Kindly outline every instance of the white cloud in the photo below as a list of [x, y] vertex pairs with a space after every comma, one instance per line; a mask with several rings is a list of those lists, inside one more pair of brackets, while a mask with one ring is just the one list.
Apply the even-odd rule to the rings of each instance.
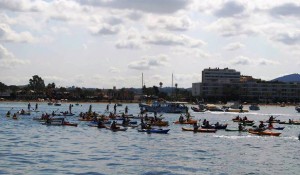
[[130, 40], [121, 40], [117, 41], [115, 46], [117, 47], [115, 48], [122, 49], [139, 49], [143, 48], [142, 45], [141, 41], [139, 40], [134, 39]]
[[38, 40], [38, 39], [32, 36], [31, 33], [27, 32], [28, 31], [18, 33], [12, 30], [9, 25], [2, 23], [0, 23], [0, 40], [10, 42], [29, 42], [27, 43], [37, 42]]
[[46, 2], [39, 0], [34, 1], [26, 0], [1, 0], [0, 3], [0, 9], [3, 9], [13, 11], [28, 11], [35, 12], [42, 11], [42, 9], [44, 9], [47, 4]]
[[248, 23], [246, 23], [244, 19], [238, 20], [239, 19], [225, 18], [221, 18], [219, 19], [208, 26], [205, 28], [208, 29], [210, 31], [215, 31], [225, 37], [229, 37], [243, 35], [248, 36], [253, 35], [258, 33], [258, 30], [254, 28], [255, 27]]
[[300, 4], [298, 3], [299, 4], [289, 2], [288, 3], [284, 3], [277, 6], [275, 6], [269, 10], [269, 12], [272, 16], [277, 17], [289, 17], [287, 16], [295, 17], [299, 18], [300, 16]]
[[122, 26], [118, 25], [117, 26], [113, 26], [108, 24], [103, 24], [103, 25], [96, 27], [91, 27], [90, 30], [92, 34], [97, 35], [113, 35], [117, 34], [122, 30]]
[[122, 71], [119, 69], [120, 68], [115, 67], [110, 67], [109, 70], [109, 72], [114, 73], [118, 73]]
[[143, 38], [144, 41], [149, 44], [157, 45], [176, 46], [195, 47], [199, 47], [205, 44], [205, 42], [201, 40], [192, 38], [188, 36], [181, 34], [182, 35], [177, 35], [169, 33], [156, 33], [158, 34], [148, 35], [144, 35]]
[[271, 65], [275, 65], [280, 64], [276, 61], [273, 61], [268, 59], [262, 58], [257, 59], [253, 58], [251, 59], [247, 57], [243, 56], [239, 56], [234, 59], [230, 60], [230, 64], [231, 63], [235, 65], [241, 65], [245, 66], [250, 65], [260, 65], [264, 66]]
[[208, 53], [198, 48], [188, 48], [176, 47], [172, 49], [171, 49], [174, 54], [176, 54], [184, 56], [190, 56], [192, 58], [206, 58], [211, 57], [211, 54]]
[[192, 26], [193, 28], [193, 23], [191, 19], [187, 16], [180, 17], [166, 16], [160, 17], [152, 16], [154, 17], [149, 17], [147, 23], [148, 21], [148, 28], [151, 29], [163, 29], [173, 31], [184, 31], [189, 30]]
[[179, 10], [184, 9], [188, 6], [189, 2], [188, 0], [160, 0], [142, 1], [122, 0], [78, 0], [78, 2], [84, 5], [95, 6], [112, 8], [121, 9], [137, 10], [142, 11], [153, 13], [173, 13]]
[[146, 56], [142, 58], [142, 60], [135, 61], [128, 64], [128, 68], [132, 69], [141, 70], [147, 70], [161, 66], [167, 66], [169, 58], [165, 55], [160, 55], [156, 56]]
[[226, 46], [224, 48], [225, 50], [232, 51], [237, 50], [241, 48], [245, 47], [245, 45], [239, 42], [233, 42], [235, 43], [230, 43]]
[[5, 69], [8, 68], [13, 68], [19, 65], [23, 65], [31, 63], [29, 62], [31, 61], [18, 59], [12, 54], [14, 53], [9, 52], [5, 47], [0, 44], [0, 67]]
[[214, 12], [215, 15], [219, 17], [230, 17], [237, 16], [244, 12], [245, 8], [246, 7], [242, 4], [236, 1], [228, 1], [224, 3], [222, 7]]

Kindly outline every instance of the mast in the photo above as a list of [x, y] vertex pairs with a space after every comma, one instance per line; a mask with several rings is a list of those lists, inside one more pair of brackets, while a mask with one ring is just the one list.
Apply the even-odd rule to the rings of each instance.
[[172, 74], [172, 82], [171, 95], [172, 100], [173, 98], [173, 72]]

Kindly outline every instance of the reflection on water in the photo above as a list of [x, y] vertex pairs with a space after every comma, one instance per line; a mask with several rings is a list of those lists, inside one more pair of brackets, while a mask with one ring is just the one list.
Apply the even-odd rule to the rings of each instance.
[[[197, 133], [180, 131], [182, 126], [171, 124], [169, 134], [154, 134], [140, 133], [135, 129], [130, 128], [125, 132], [114, 132], [87, 126], [87, 122], [78, 122], [76, 117], [67, 117], [66, 120], [79, 123], [78, 127], [45, 126], [36, 121], [32, 121], [32, 117], [40, 116], [42, 112], [67, 111], [69, 104], [64, 104], [60, 107], [49, 106], [45, 103], [39, 105], [40, 112], [34, 113], [30, 116], [21, 116], [19, 120], [15, 120], [5, 117], [5, 113], [13, 107], [12, 113], [27, 107], [27, 103], [0, 103], [0, 174], [129, 174], [250, 174], [299, 174], [299, 154], [300, 142], [297, 138], [300, 131], [300, 126], [286, 126], [280, 137], [263, 137], [251, 135], [244, 133], [219, 131], [215, 133]], [[291, 119], [300, 120], [300, 114], [295, 111], [293, 107], [279, 108], [281, 107], [261, 106], [261, 110], [240, 115], [256, 121], [267, 119], [271, 114], [281, 120]], [[222, 123], [228, 123], [230, 128], [238, 125], [230, 121], [238, 113], [223, 113], [207, 112], [205, 113], [191, 113], [198, 120], [208, 119], [212, 124], [218, 121]], [[77, 115], [88, 110], [89, 104], [83, 104], [78, 106], [74, 105], [73, 110]], [[179, 114], [164, 114], [165, 119], [171, 123], [179, 118]], [[106, 109], [106, 104], [93, 104], [93, 110], [102, 113]], [[130, 113], [136, 114], [139, 110], [137, 104], [128, 104]], [[126, 105], [118, 107], [118, 111], [123, 111]]]

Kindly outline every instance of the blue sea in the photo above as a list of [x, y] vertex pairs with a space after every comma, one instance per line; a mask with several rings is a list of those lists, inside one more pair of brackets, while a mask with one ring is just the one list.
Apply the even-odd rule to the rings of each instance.
[[[221, 129], [215, 133], [203, 133], [183, 132], [180, 125], [172, 124], [179, 118], [179, 114], [163, 114], [164, 119], [170, 122], [169, 134], [151, 134], [143, 133], [131, 128], [124, 132], [115, 132], [88, 126], [88, 122], [80, 122], [77, 117], [80, 112], [87, 112], [91, 104], [92, 110], [103, 114], [107, 104], [85, 103], [73, 106], [73, 112], [77, 115], [65, 119], [69, 121], [79, 123], [78, 127], [66, 126], [47, 126], [33, 120], [33, 117], [39, 117], [42, 113], [56, 111], [60, 112], [67, 111], [70, 103], [64, 103], [60, 106], [49, 106], [45, 103], [39, 103], [39, 112], [35, 112], [28, 116], [19, 116], [18, 121], [4, 116], [9, 109], [13, 113], [23, 109], [27, 109], [27, 102], [0, 102], [0, 174], [96, 174], [140, 174], [144, 175], [159, 174], [217, 174], [222, 175], [241, 174], [258, 175], [265, 174], [299, 174], [300, 170], [300, 142], [298, 138], [300, 131], [300, 125], [283, 125], [275, 124], [275, 126], [285, 126], [284, 131], [275, 131], [283, 133], [278, 137], [262, 136], [251, 135], [246, 132], [227, 132]], [[200, 120], [207, 119], [211, 122], [229, 123], [228, 128], [237, 128], [237, 124], [230, 120], [237, 115], [245, 116], [254, 121], [267, 120], [271, 114], [278, 119], [287, 121], [289, 119], [300, 120], [300, 115], [293, 106], [282, 107], [276, 106], [261, 106], [261, 111], [251, 111], [247, 113], [234, 113], [212, 112], [198, 113], [190, 112], [195, 119]], [[130, 113], [136, 115], [139, 111], [138, 104], [125, 104], [117, 108], [117, 112], [123, 112], [127, 105]], [[113, 103], [109, 108], [113, 110]], [[33, 107], [35, 102], [30, 102]]]

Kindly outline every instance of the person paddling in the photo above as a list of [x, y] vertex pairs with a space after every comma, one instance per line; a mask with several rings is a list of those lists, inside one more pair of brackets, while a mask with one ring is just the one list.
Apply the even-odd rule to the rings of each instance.
[[197, 124], [197, 122], [193, 124], [194, 132], [197, 132], [199, 127]]

